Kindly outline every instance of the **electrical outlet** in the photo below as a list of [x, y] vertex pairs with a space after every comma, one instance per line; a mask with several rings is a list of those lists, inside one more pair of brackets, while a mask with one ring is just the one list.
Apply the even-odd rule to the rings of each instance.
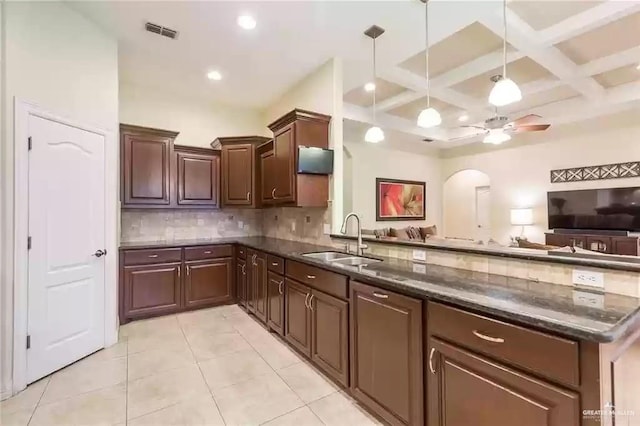
[[243, 229], [244, 228], [244, 224], [243, 221], [238, 221], [238, 227], [239, 229]]
[[412, 257], [413, 260], [416, 261], [426, 261], [426, 251], [424, 250], [413, 250]]
[[325, 235], [330, 235], [331, 233], [331, 225], [326, 223], [323, 226], [323, 230]]
[[413, 266], [413, 272], [416, 273], [426, 274], [427, 270], [426, 265], [424, 264], [420, 264], [414, 263]]
[[296, 223], [297, 222], [293, 221], [291, 223], [291, 231], [294, 232], [296, 231]]
[[585, 270], [574, 269], [572, 272], [572, 280], [573, 284], [577, 285], [581, 285], [591, 287], [599, 288], [604, 289], [604, 274], [600, 272], [597, 272]]
[[585, 291], [577, 290], [573, 290], [573, 300], [575, 305], [587, 306], [600, 309], [604, 309], [604, 295]]

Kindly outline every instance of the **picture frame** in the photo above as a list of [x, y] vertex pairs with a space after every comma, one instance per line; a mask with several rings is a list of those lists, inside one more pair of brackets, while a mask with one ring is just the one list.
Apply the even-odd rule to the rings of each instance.
[[407, 180], [384, 178], [376, 178], [376, 221], [391, 221], [426, 220], [426, 182]]

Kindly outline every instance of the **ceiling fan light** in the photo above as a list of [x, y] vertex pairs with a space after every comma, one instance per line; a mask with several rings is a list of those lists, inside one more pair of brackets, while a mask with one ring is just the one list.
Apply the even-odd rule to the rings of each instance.
[[503, 129], [491, 129], [488, 134], [484, 137], [483, 142], [484, 143], [498, 145], [504, 142], [511, 140], [511, 136], [503, 131]]
[[365, 141], [371, 143], [378, 143], [384, 140], [384, 133], [380, 127], [374, 126], [368, 129], [365, 135]]
[[495, 106], [505, 106], [519, 101], [522, 99], [522, 95], [521, 91], [515, 82], [508, 78], [502, 78], [496, 82], [489, 95], [489, 103]]
[[417, 126], [424, 128], [428, 128], [437, 126], [441, 124], [442, 120], [440, 113], [433, 107], [429, 107], [421, 111], [418, 117], [417, 122]]

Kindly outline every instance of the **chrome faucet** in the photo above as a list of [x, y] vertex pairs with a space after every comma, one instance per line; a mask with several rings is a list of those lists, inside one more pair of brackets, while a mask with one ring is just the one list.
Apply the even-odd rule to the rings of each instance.
[[340, 232], [345, 235], [347, 231], [347, 224], [350, 217], [354, 217], [356, 219], [357, 227], [357, 240], [356, 255], [363, 255], [364, 251], [368, 246], [362, 242], [362, 237], [361, 222], [359, 216], [354, 212], [347, 214], [344, 218]]

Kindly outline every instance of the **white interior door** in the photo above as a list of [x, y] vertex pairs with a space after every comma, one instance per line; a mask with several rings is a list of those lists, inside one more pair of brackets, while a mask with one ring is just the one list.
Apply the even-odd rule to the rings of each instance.
[[104, 259], [97, 251], [105, 248], [105, 172], [104, 168], [105, 142], [104, 136], [54, 121], [31, 115], [28, 123], [32, 144], [29, 156], [29, 234], [31, 238], [28, 273], [28, 331], [30, 346], [27, 352], [27, 381], [30, 383], [83, 357], [104, 347], [105, 296]]
[[476, 201], [475, 205], [476, 217], [476, 240], [488, 241], [491, 237], [490, 210], [490, 186], [482, 186], [480, 187], [476, 187]]

